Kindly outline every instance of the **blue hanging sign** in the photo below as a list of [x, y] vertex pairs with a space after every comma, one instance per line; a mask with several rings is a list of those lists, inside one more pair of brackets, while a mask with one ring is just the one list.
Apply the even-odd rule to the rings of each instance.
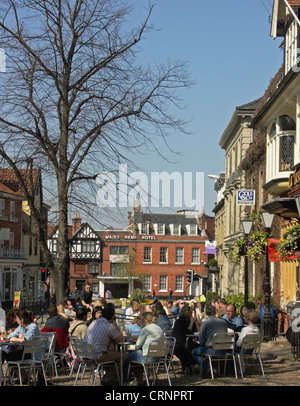
[[255, 191], [253, 190], [238, 190], [237, 193], [237, 204], [240, 205], [255, 205]]

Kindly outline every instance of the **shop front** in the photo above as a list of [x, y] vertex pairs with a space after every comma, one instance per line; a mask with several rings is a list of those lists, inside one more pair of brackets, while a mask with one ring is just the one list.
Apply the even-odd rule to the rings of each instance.
[[98, 276], [99, 282], [99, 292], [100, 296], [108, 299], [112, 298], [114, 299], [125, 298], [129, 297], [134, 289], [134, 281], [139, 279], [136, 277], [120, 276], [102, 275]]

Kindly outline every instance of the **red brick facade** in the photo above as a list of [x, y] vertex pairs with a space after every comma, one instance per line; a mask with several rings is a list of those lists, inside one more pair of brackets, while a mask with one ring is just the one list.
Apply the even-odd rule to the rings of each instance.
[[[81, 255], [79, 247], [78, 256], [74, 250], [76, 244], [77, 234], [76, 230], [81, 231], [85, 225], [77, 224], [75, 230], [74, 225], [69, 227], [70, 245], [70, 291], [82, 286], [87, 278], [93, 285], [93, 289], [99, 291], [100, 296], [105, 296], [106, 291], [110, 291], [113, 297], [127, 297], [136, 288], [142, 288], [150, 295], [155, 291], [156, 296], [161, 298], [168, 297], [171, 288], [174, 297], [180, 297], [194, 293], [201, 294], [202, 290], [201, 284], [208, 277], [206, 265], [209, 257], [205, 252], [205, 242], [213, 239], [214, 218], [204, 215], [199, 219], [188, 219], [183, 215], [174, 215], [170, 217], [156, 215], [156, 218], [149, 218], [147, 233], [139, 233], [140, 224], [132, 222], [125, 230], [107, 230], [94, 232], [101, 243], [101, 249], [98, 256], [92, 252]], [[185, 275], [188, 269], [193, 269], [196, 276], [193, 291], [189, 286]], [[164, 231], [160, 236], [157, 231], [157, 220]], [[173, 232], [174, 223], [181, 228], [176, 236]], [[191, 225], [195, 226], [194, 235], [188, 230]], [[50, 239], [56, 239], [54, 230], [50, 235]], [[90, 263], [95, 264], [91, 273]], [[82, 240], [82, 233], [78, 240]]]

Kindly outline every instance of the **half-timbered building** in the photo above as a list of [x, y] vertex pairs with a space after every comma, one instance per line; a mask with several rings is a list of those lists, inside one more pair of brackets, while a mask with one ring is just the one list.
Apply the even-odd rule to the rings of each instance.
[[[99, 281], [97, 277], [101, 274], [101, 240], [97, 232], [87, 223], [81, 223], [81, 219], [78, 214], [75, 214], [72, 225], [68, 229], [69, 241], [70, 264], [69, 285], [70, 291], [77, 289], [81, 289], [87, 279], [92, 283], [94, 292], [98, 292], [99, 286]], [[48, 236], [48, 246], [55, 261], [58, 254], [58, 227], [55, 227]]]

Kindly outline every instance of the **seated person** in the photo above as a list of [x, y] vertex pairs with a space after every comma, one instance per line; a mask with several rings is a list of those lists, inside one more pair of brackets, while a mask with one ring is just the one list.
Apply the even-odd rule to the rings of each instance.
[[31, 315], [25, 310], [19, 310], [15, 315], [16, 320], [19, 325], [14, 331], [10, 333], [8, 337], [10, 341], [17, 343], [15, 348], [11, 347], [2, 347], [2, 364], [5, 360], [10, 361], [22, 360], [23, 352], [23, 347], [17, 345], [18, 343], [22, 343], [26, 340], [30, 340], [33, 337], [41, 337], [40, 331], [38, 326], [32, 319]]
[[222, 317], [226, 322], [228, 326], [228, 328], [234, 332], [240, 332], [244, 325], [243, 321], [236, 313], [236, 309], [235, 305], [231, 304], [228, 304], [226, 308], [226, 314]]
[[[244, 337], [250, 334], [259, 334], [260, 332], [259, 328], [256, 323], [258, 318], [258, 314], [255, 310], [251, 309], [253, 310], [248, 310], [244, 313], [245, 321], [248, 324], [244, 327], [243, 327], [236, 342], [236, 348], [235, 350], [238, 354], [241, 350], [241, 348]], [[251, 354], [252, 350], [250, 350]]]
[[[111, 343], [123, 342], [123, 335], [116, 323], [115, 316], [115, 311], [113, 307], [109, 306], [105, 306], [102, 311], [102, 317], [93, 321], [89, 326], [84, 337], [84, 341], [89, 341], [93, 346], [98, 363], [115, 361], [120, 371], [121, 355], [120, 351], [114, 350]], [[102, 385], [117, 385], [116, 377], [116, 372], [114, 368], [107, 368], [102, 381]], [[122, 362], [125, 363], [126, 356], [123, 354]]]
[[76, 319], [70, 322], [69, 332], [69, 336], [75, 335], [73, 336], [78, 337], [80, 337], [78, 338], [83, 339], [87, 329], [87, 309], [85, 308], [78, 308], [76, 314]]
[[58, 314], [57, 310], [57, 306], [51, 305], [47, 308], [47, 312], [49, 317], [46, 321], [45, 326], [41, 330], [41, 332], [56, 332], [57, 336], [56, 343], [55, 352], [64, 352], [68, 345], [68, 338], [69, 320], [66, 318]]
[[140, 310], [141, 306], [139, 301], [137, 299], [133, 299], [130, 303], [130, 307], [126, 308], [124, 313], [126, 317], [125, 318], [125, 322], [128, 323], [132, 323], [133, 320], [135, 316], [140, 316], [141, 312]]
[[165, 311], [161, 303], [159, 302], [158, 302], [153, 305], [152, 306], [151, 310], [154, 315], [157, 319], [156, 324], [162, 329], [164, 333], [168, 330], [172, 330], [172, 326], [170, 320]]
[[[136, 343], [135, 351], [131, 352], [127, 357], [124, 369], [124, 373], [125, 381], [128, 380], [128, 375], [129, 365], [131, 361], [145, 361], [148, 353], [149, 346], [152, 341], [163, 339], [163, 332], [159, 326], [155, 324], [156, 318], [153, 313], [149, 312], [145, 312], [142, 316], [142, 322], [144, 326], [140, 333], [139, 337]], [[134, 367], [133, 370], [138, 382], [138, 385], [143, 385], [143, 367]]]
[[126, 328], [127, 329], [125, 329], [128, 335], [133, 339], [137, 339], [139, 335], [142, 328], [140, 325], [141, 321], [141, 318], [137, 316], [135, 316], [132, 324], [127, 323]]
[[13, 332], [19, 325], [19, 324], [16, 317], [19, 311], [19, 309], [13, 308], [7, 313], [6, 320], [6, 330], [9, 333]]
[[178, 314], [182, 311], [181, 310], [186, 303], [185, 302], [183, 299], [180, 299], [173, 303], [171, 309], [171, 313], [175, 315], [180, 315]]
[[[199, 335], [199, 342], [200, 346], [192, 350], [192, 355], [200, 369], [201, 365], [201, 356], [204, 354], [211, 354], [212, 350], [213, 338], [215, 334], [227, 334], [227, 325], [226, 321], [221, 318], [216, 317], [216, 307], [210, 304], [206, 309], [207, 320], [201, 324]], [[202, 372], [205, 374], [209, 373], [209, 367], [205, 359], [204, 359], [202, 363]], [[216, 371], [213, 372], [216, 373]]]
[[189, 341], [187, 346], [187, 334], [191, 334], [196, 331], [199, 331], [200, 326], [198, 322], [192, 317], [192, 311], [189, 306], [185, 305], [182, 308], [178, 318], [175, 322], [172, 331], [172, 336], [176, 338], [176, 343], [174, 353], [180, 360], [182, 365], [183, 370], [187, 370], [188, 372], [192, 372], [191, 367], [196, 363], [192, 356], [191, 351], [198, 345], [193, 341]]
[[72, 304], [70, 300], [69, 299], [65, 299], [64, 302], [64, 311], [65, 315], [69, 318], [70, 321], [75, 319], [76, 317], [76, 313]]
[[88, 326], [95, 320], [102, 317], [102, 306], [95, 306], [93, 309], [91, 318], [87, 321], [87, 326]]

